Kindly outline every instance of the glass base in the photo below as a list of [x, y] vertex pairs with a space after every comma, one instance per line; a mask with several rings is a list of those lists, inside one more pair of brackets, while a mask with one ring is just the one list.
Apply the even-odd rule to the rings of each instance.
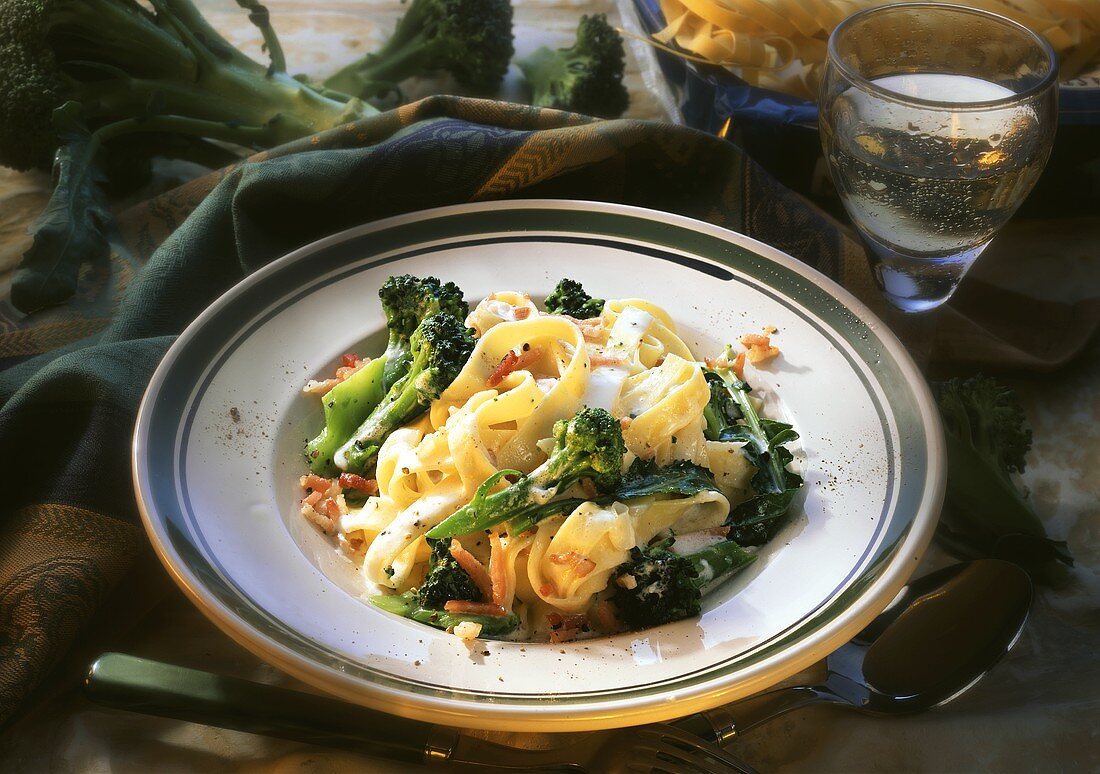
[[898, 310], [909, 313], [919, 313], [937, 308], [949, 299], [957, 288], [963, 276], [987, 246], [988, 242], [959, 253], [946, 256], [917, 256], [899, 252], [863, 232], [864, 240], [870, 248], [869, 255], [872, 272], [886, 300]]

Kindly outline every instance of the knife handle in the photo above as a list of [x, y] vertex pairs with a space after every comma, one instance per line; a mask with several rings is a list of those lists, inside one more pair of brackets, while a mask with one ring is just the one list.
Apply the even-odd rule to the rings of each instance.
[[447, 728], [400, 718], [329, 698], [116, 653], [102, 654], [90, 667], [83, 684], [85, 696], [97, 704], [135, 712], [349, 750], [399, 761], [422, 763], [447, 759], [457, 739], [457, 733]]

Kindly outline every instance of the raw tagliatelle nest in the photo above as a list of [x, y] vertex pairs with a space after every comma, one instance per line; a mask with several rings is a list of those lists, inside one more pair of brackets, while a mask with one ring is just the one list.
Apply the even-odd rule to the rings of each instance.
[[[747, 83], [805, 98], [815, 99], [825, 61], [827, 40], [832, 30], [845, 18], [860, 10], [889, 3], [878, 0], [661, 0], [660, 4], [668, 26], [653, 36], [660, 44], [673, 44], [705, 62], [727, 67]], [[1100, 0], [951, 0], [955, 4], [970, 6], [1002, 14], [1047, 37], [1058, 54], [1062, 80], [1072, 78], [1100, 58]]]

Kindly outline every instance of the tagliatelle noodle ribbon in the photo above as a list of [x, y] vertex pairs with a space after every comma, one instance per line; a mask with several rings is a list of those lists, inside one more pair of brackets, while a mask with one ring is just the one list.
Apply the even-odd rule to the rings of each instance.
[[[667, 22], [666, 27], [652, 36], [658, 42], [675, 46], [709, 63], [729, 68], [749, 84], [814, 99], [825, 60], [828, 36], [836, 25], [853, 13], [888, 3], [878, 0], [661, 0], [661, 8]], [[959, 4], [1001, 14], [1046, 37], [1059, 57], [1061, 80], [1069, 79], [1100, 59], [1100, 0], [962, 0]]]

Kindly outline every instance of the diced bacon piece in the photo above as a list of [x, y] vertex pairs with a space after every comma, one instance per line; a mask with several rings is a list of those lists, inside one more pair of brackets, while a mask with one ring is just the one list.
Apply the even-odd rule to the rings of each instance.
[[560, 613], [554, 612], [550, 612], [546, 617], [549, 624], [552, 628], [560, 627], [563, 621], [563, 618]]
[[770, 335], [777, 332], [778, 328], [775, 326], [770, 324], [764, 326], [762, 330], [763, 330], [766, 335]]
[[342, 364], [344, 367], [353, 368], [359, 364], [360, 360], [358, 356], [353, 353], [345, 353], [342, 357]]
[[488, 387], [494, 387], [500, 384], [507, 376], [516, 371], [526, 369], [542, 357], [543, 352], [541, 347], [531, 347], [517, 355], [514, 351], [509, 351], [485, 381]]
[[747, 352], [748, 360], [754, 364], [765, 362], [774, 358], [780, 354], [780, 350], [776, 347], [772, 346], [769, 336], [757, 334], [746, 334], [739, 339], [743, 345], [747, 347]]
[[733, 370], [738, 379], [744, 381], [745, 352], [741, 352], [736, 357], [732, 365]]
[[562, 629], [551, 631], [549, 634], [549, 639], [551, 643], [559, 644], [575, 640], [578, 633], [577, 629], [562, 628]]
[[592, 627], [602, 632], [611, 633], [623, 630], [624, 626], [620, 620], [612, 604], [606, 601], [601, 601], [592, 607], [589, 617]]
[[740, 343], [746, 347], [763, 346], [761, 347], [766, 347], [770, 346], [770, 339], [768, 336], [759, 334], [746, 334], [740, 337]]
[[624, 573], [616, 578], [616, 584], [625, 589], [633, 589], [637, 587], [637, 580], [635, 576], [629, 573]]
[[633, 417], [623, 417], [619, 420], [620, 422], [620, 426], [623, 431], [626, 431], [630, 426], [633, 421]]
[[322, 491], [314, 491], [306, 496], [302, 501], [303, 506], [307, 506], [312, 508], [320, 502], [324, 495]]
[[590, 367], [595, 368], [605, 366], [623, 366], [627, 362], [621, 357], [616, 357], [599, 354], [589, 354]]
[[456, 625], [453, 631], [456, 636], [465, 641], [474, 640], [480, 636], [483, 626], [479, 623], [468, 621], [463, 621]]
[[468, 601], [466, 600], [449, 600], [444, 605], [444, 610], [448, 612], [461, 614], [482, 615], [494, 617], [504, 617], [508, 612], [500, 605], [489, 603]]
[[538, 592], [540, 595], [545, 597], [549, 596], [554, 595], [556, 590], [553, 584], [549, 582], [543, 584], [539, 587]]
[[570, 551], [560, 554], [551, 554], [547, 556], [551, 563], [561, 566], [565, 566], [572, 570], [579, 577], [583, 577], [592, 572], [595, 568], [595, 563], [586, 557], [574, 551]]
[[320, 395], [322, 396], [326, 394], [341, 381], [339, 379], [332, 378], [323, 381], [309, 380], [302, 391], [308, 394]]
[[379, 491], [378, 482], [374, 479], [367, 479], [356, 474], [348, 473], [343, 473], [339, 476], [338, 483], [341, 488], [347, 490], [352, 490], [364, 493], [371, 496], [377, 495]]
[[316, 474], [311, 473], [300, 478], [300, 485], [304, 488], [315, 492], [319, 492], [323, 493], [328, 491], [333, 483], [329, 480]]
[[562, 623], [563, 628], [581, 630], [586, 624], [586, 617], [581, 614], [572, 614], [563, 618]]
[[523, 307], [514, 307], [514, 319], [518, 321], [527, 319], [529, 316], [531, 311], [530, 307], [525, 306]]
[[471, 578], [481, 593], [484, 599], [493, 599], [493, 591], [491, 578], [483, 565], [470, 552], [465, 549], [457, 539], [452, 539], [449, 549], [451, 555]]
[[342, 514], [337, 501], [332, 498], [325, 498], [315, 506], [315, 510], [334, 520], [338, 519]]

